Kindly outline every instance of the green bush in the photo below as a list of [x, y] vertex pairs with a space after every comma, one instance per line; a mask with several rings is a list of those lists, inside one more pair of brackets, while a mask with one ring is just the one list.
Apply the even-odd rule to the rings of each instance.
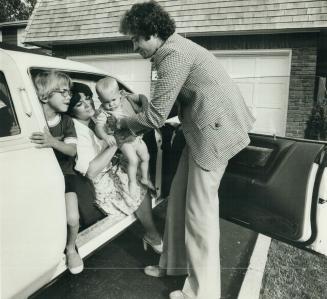
[[322, 101], [324, 102], [316, 103], [313, 108], [312, 112], [308, 121], [307, 122], [307, 126], [306, 131], [305, 138], [317, 140], [327, 140], [327, 100]]

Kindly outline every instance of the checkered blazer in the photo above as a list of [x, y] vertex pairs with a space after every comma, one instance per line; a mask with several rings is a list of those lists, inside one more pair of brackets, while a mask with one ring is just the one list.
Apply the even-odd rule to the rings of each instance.
[[246, 106], [238, 88], [220, 64], [215, 56], [207, 50], [193, 42], [176, 34], [172, 34], [152, 57], [152, 61], [157, 71], [158, 77], [155, 87], [153, 97], [144, 111], [131, 118], [127, 119], [127, 125], [132, 131], [137, 132], [147, 127], [156, 128], [163, 126], [174, 103], [177, 102], [179, 110], [179, 116], [187, 144], [196, 163], [204, 169], [213, 170], [223, 163], [225, 164], [228, 160], [245, 147], [249, 142], [248, 132], [254, 123], [254, 119]]

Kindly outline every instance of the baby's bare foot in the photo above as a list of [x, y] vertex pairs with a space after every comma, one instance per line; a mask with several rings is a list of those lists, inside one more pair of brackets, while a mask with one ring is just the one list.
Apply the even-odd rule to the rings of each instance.
[[141, 184], [142, 184], [148, 187], [149, 189], [154, 190], [155, 190], [155, 188], [151, 181], [150, 180], [145, 178], [141, 178], [140, 180]]

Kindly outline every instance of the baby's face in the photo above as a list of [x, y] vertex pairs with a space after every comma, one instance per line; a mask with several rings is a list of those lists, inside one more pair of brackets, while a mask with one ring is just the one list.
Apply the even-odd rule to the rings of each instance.
[[101, 94], [100, 99], [102, 103], [103, 108], [108, 111], [113, 111], [120, 107], [121, 101], [121, 93], [120, 95], [119, 90], [117, 91], [113, 91], [103, 90]]

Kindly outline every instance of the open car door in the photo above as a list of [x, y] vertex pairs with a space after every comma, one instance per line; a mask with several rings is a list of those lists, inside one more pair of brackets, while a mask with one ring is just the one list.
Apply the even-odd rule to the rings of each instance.
[[250, 145], [230, 160], [221, 184], [219, 192], [222, 217], [259, 232], [292, 244], [303, 247], [310, 245], [311, 249], [327, 255], [327, 240], [326, 227], [327, 211], [326, 205], [327, 197], [327, 143], [279, 137], [251, 134], [251, 141]]
[[[255, 134], [250, 134], [251, 144], [230, 160], [220, 185], [219, 194], [221, 217], [251, 229], [255, 231], [283, 241], [299, 247], [306, 247], [327, 256], [327, 142], [279, 137]], [[162, 195], [167, 197], [173, 175], [176, 170], [179, 157], [185, 144], [182, 131], [178, 129], [173, 132], [170, 126], [163, 127], [163, 158], [170, 163], [163, 164], [163, 180]]]

